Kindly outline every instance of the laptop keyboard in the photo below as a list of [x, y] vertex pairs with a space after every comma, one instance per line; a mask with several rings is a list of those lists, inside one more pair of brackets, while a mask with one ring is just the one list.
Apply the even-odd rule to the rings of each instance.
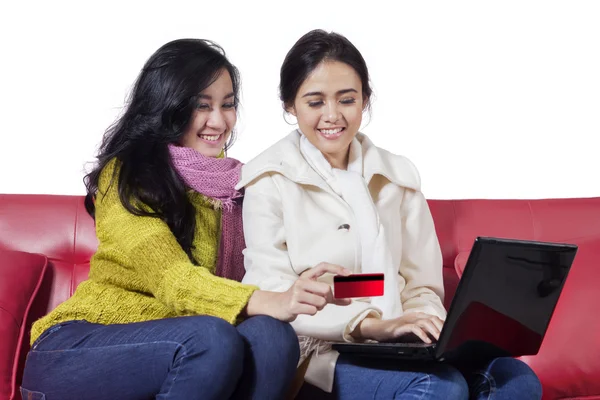
[[431, 344], [420, 342], [414, 343], [416, 342], [406, 342], [408, 343], [400, 342], [382, 342], [378, 343], [374, 343], [375, 345], [394, 346], [410, 348], [417, 348], [430, 347], [435, 346], [435, 343]]

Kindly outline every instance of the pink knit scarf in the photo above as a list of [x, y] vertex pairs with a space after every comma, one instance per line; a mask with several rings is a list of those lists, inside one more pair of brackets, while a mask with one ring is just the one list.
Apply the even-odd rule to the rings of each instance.
[[221, 237], [215, 274], [222, 277], [239, 281], [243, 278], [245, 272], [243, 264], [243, 256], [242, 252], [245, 247], [243, 232], [241, 200], [243, 193], [234, 189], [240, 178], [242, 163], [234, 158], [216, 158], [204, 156], [192, 148], [176, 146], [169, 144], [169, 150], [173, 165], [180, 176], [190, 188], [222, 204]]

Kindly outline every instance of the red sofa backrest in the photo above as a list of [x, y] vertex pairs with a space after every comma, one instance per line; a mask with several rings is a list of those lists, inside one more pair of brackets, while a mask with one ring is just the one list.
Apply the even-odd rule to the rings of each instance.
[[43, 254], [47, 256], [50, 264], [44, 283], [39, 291], [30, 314], [42, 316], [70, 297], [79, 283], [87, 278], [90, 259], [97, 247], [94, 222], [85, 209], [82, 196], [24, 195], [0, 195], [0, 248]]
[[[429, 204], [434, 220], [444, 259], [444, 267], [451, 269], [446, 276], [451, 278], [454, 273], [454, 260], [459, 253], [469, 251], [476, 236], [492, 236], [560, 242], [578, 242], [592, 238], [600, 238], [600, 198], [576, 199], [522, 200], [430, 200]], [[87, 277], [90, 259], [97, 246], [93, 221], [84, 208], [83, 196], [23, 195], [0, 195], [0, 248], [46, 254], [52, 264], [51, 275], [37, 297], [43, 297], [33, 312], [42, 315], [72, 295], [78, 284]]]
[[600, 237], [600, 198], [590, 198], [527, 200], [430, 200], [429, 205], [432, 213], [443, 254], [445, 267], [453, 268], [455, 257], [461, 252], [470, 251], [475, 238], [479, 236], [504, 237], [518, 239], [563, 242], [576, 242]]

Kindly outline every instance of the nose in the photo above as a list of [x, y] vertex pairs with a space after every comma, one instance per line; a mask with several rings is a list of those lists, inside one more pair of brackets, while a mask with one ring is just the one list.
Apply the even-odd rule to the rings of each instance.
[[337, 102], [327, 102], [324, 108], [324, 117], [326, 122], [330, 123], [334, 123], [338, 121], [339, 119], [339, 113], [337, 105]]
[[217, 108], [211, 111], [206, 125], [210, 128], [214, 129], [218, 131], [224, 131], [226, 127], [226, 124], [224, 116], [221, 109]]

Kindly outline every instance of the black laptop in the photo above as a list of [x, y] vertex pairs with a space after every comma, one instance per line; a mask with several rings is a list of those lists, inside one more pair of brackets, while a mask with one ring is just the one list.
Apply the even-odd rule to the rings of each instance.
[[577, 245], [494, 238], [478, 237], [475, 241], [437, 343], [428, 344], [421, 342], [402, 343], [398, 342], [362, 343], [335, 343], [332, 347], [339, 352], [372, 357], [387, 357], [409, 360], [432, 360], [445, 361], [512, 356], [534, 355], [538, 352], [577, 250]]

